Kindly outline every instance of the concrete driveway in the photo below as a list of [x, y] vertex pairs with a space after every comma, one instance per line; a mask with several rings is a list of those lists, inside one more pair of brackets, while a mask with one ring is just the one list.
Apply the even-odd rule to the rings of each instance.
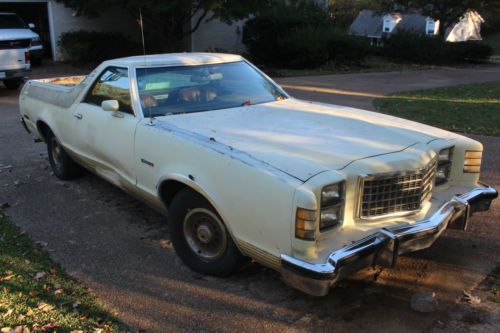
[[447, 86], [500, 80], [500, 66], [473, 66], [465, 68], [448, 68], [419, 71], [389, 72], [354, 74], [331, 75], [295, 78], [281, 78], [277, 80], [291, 95], [298, 98], [356, 107], [373, 111], [372, 99], [378, 97], [398, 92]]
[[[227, 279], [208, 277], [192, 272], [181, 263], [172, 249], [164, 218], [109, 184], [90, 174], [74, 182], [61, 182], [51, 175], [44, 143], [35, 144], [18, 122], [18, 93], [6, 90], [2, 87], [0, 91], [0, 202], [8, 202], [11, 206], [5, 212], [35, 240], [47, 242], [45, 250], [71, 274], [91, 288], [107, 307], [132, 328], [155, 332], [185, 331], [256, 332], [390, 331], [394, 332], [457, 331], [473, 328], [495, 331], [500, 323], [488, 317], [471, 323], [454, 314], [456, 310], [455, 302], [461, 294], [477, 285], [500, 260], [500, 201], [496, 201], [490, 212], [473, 217], [470, 229], [465, 233], [449, 230], [432, 248], [401, 258], [395, 270], [367, 270], [342, 283], [323, 298], [308, 297], [285, 286], [276, 273], [256, 264], [249, 265], [242, 273]], [[400, 73], [360, 74], [279, 80], [291, 85], [309, 86], [382, 94], [393, 91], [387, 86], [404, 87], [418, 77], [417, 88], [462, 82], [483, 81], [498, 78], [498, 68], [497, 69], [431, 71]], [[500, 138], [476, 137], [486, 145], [483, 180], [500, 187]], [[410, 310], [410, 297], [419, 291], [434, 291], [439, 302], [439, 310], [427, 315]], [[360, 105], [364, 100], [352, 103], [343, 95], [311, 93], [294, 90], [292, 94], [343, 104]], [[34, 76], [54, 76], [59, 67]], [[65, 69], [65, 73], [76, 71]]]

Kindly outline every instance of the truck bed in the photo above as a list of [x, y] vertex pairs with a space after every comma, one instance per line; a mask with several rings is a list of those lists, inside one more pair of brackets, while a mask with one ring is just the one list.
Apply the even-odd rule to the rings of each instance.
[[88, 76], [69, 76], [67, 77], [61, 77], [42, 79], [31, 80], [26, 83], [22, 90], [21, 95], [43, 102], [63, 108], [69, 108], [87, 85], [88, 80]]

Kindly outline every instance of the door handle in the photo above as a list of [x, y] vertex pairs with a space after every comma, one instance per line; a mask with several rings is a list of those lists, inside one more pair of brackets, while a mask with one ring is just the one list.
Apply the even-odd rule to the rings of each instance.
[[79, 120], [83, 118], [83, 115], [79, 113], [75, 113], [73, 116], [77, 119], [79, 119]]

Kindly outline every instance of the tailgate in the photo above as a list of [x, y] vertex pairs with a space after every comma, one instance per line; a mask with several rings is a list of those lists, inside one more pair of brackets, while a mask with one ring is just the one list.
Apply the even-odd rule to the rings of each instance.
[[26, 67], [25, 55], [26, 49], [0, 49], [0, 71], [12, 70], [25, 69]]

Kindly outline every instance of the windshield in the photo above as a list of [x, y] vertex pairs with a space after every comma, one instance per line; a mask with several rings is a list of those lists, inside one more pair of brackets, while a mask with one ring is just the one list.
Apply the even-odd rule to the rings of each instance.
[[25, 23], [16, 15], [9, 14], [5, 15], [6, 14], [0, 14], [0, 29], [25, 29], [27, 28]]
[[246, 62], [240, 62], [195, 66], [168, 67], [137, 69], [137, 80], [141, 105], [145, 116], [158, 116], [224, 109], [285, 99], [285, 93]]

